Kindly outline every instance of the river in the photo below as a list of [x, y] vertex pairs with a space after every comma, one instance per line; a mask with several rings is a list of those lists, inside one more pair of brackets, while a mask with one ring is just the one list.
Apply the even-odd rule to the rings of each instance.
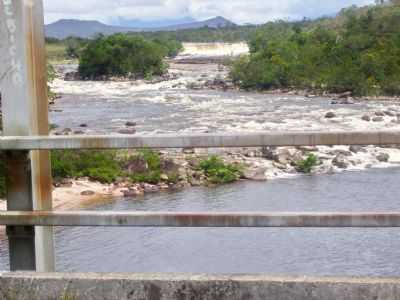
[[[57, 271], [134, 272], [198, 272], [221, 273], [266, 273], [271, 274], [348, 276], [352, 275], [375, 276], [399, 276], [400, 250], [400, 231], [396, 229], [181, 229], [134, 228], [56, 228]], [[330, 175], [305, 176], [294, 179], [280, 179], [266, 183], [246, 182], [214, 188], [195, 188], [176, 193], [147, 196], [141, 200], [129, 199], [120, 199], [110, 204], [94, 208], [99, 210], [180, 211], [364, 211], [392, 211], [399, 210], [398, 190], [397, 186], [400, 173], [399, 168], [390, 168]], [[3, 242], [0, 246], [0, 267], [5, 270], [8, 266], [7, 244]]]
[[[134, 272], [197, 272], [220, 273], [256, 273], [310, 275], [328, 275], [399, 276], [400, 249], [400, 232], [396, 229], [196, 229], [115, 228], [56, 228], [57, 271]], [[286, 130], [305, 130], [400, 129], [396, 117], [385, 116], [381, 122], [364, 122], [360, 116], [382, 110], [400, 111], [399, 103], [395, 101], [358, 101], [353, 105], [332, 105], [329, 98], [311, 98], [295, 95], [250, 93], [234, 91], [225, 92], [204, 89], [192, 90], [187, 88], [187, 83], [226, 76], [226, 70], [214, 64], [196, 66], [173, 64], [171, 71], [180, 75], [171, 81], [154, 84], [123, 82], [67, 82], [57, 79], [53, 86], [62, 96], [52, 108], [51, 120], [62, 128], [82, 129], [79, 124], [87, 124], [86, 133], [114, 133], [128, 121], [138, 122], [137, 131], [143, 134], [173, 132], [177, 133], [200, 132]], [[397, 186], [400, 168], [392, 167], [329, 175], [305, 176], [261, 182], [245, 182], [213, 188], [192, 188], [179, 192], [146, 196], [141, 199], [122, 199], [90, 209], [107, 210], [176, 211], [399, 211]], [[0, 269], [8, 269], [7, 241], [1, 241], [0, 246]], [[334, 120], [328, 120], [323, 116], [328, 109], [340, 116]]]

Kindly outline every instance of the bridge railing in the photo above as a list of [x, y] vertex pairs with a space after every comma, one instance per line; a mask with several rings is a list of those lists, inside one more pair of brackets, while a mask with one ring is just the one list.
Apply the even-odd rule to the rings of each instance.
[[246, 134], [211, 134], [135, 136], [48, 136], [4, 137], [0, 138], [0, 149], [6, 151], [9, 165], [9, 195], [15, 204], [7, 211], [0, 213], [0, 225], [6, 225], [10, 240], [10, 258], [12, 270], [34, 270], [36, 258], [33, 227], [74, 226], [150, 227], [323, 227], [327, 228], [334, 227], [371, 227], [375, 228], [386, 227], [400, 227], [400, 212], [375, 213], [369, 212], [348, 213], [344, 212], [303, 212], [299, 213], [281, 212], [225, 212], [221, 213], [211, 212], [130, 212], [33, 210], [32, 206], [19, 209], [15, 206], [18, 201], [24, 203], [29, 202], [31, 193], [25, 189], [27, 185], [13, 182], [12, 178], [19, 177], [18, 182], [30, 180], [28, 152], [32, 150], [76, 149], [100, 149], [183, 148], [187, 147], [204, 148], [237, 147], [301, 146], [364, 145], [400, 145], [400, 132], [388, 131], [373, 131], [369, 132], [293, 132]]
[[6, 225], [10, 252], [10, 270], [55, 271], [53, 226], [139, 226], [222, 227], [400, 227], [400, 213], [256, 213], [197, 213], [137, 212], [60, 212], [52, 211], [52, 181], [49, 149], [103, 149], [136, 148], [183, 148], [291, 146], [338, 145], [400, 145], [400, 132], [385, 131], [373, 132], [282, 132], [258, 134], [170, 135], [144, 136], [77, 136], [57, 137], [49, 136], [48, 110], [43, 10], [42, 0], [1, 0], [0, 5], [0, 82], [3, 130], [4, 137], [0, 138], [0, 150], [5, 150], [5, 162], [7, 174], [7, 212], [0, 212], [0, 225]]

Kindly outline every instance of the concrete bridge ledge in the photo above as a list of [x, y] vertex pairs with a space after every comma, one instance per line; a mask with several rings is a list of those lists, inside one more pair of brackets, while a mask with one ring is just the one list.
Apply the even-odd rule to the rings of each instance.
[[276, 300], [280, 299], [313, 300], [361, 300], [365, 299], [384, 300], [400, 300], [400, 278], [362, 278], [296, 277], [274, 277], [262, 275], [215, 275], [193, 274], [157, 274], [57, 273], [0, 273], [0, 299], [43, 300], [90, 300], [94, 299], [121, 300], [206, 300], [210, 299], [223, 300]]

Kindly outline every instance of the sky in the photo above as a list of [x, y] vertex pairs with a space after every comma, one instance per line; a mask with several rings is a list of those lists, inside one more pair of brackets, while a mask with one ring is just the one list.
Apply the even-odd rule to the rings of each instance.
[[163, 24], [173, 23], [178, 21], [203, 20], [217, 16], [223, 16], [238, 24], [248, 23], [259, 24], [278, 19], [295, 20], [305, 17], [310, 18], [336, 14], [341, 8], [353, 5], [365, 5], [374, 3], [374, 0], [77, 0], [68, 1], [64, 0], [43, 0], [45, 8], [45, 22], [50, 23], [64, 18], [73, 19], [96, 20], [115, 25], [126, 25], [139, 24], [139, 26], [147, 26], [155, 22]]

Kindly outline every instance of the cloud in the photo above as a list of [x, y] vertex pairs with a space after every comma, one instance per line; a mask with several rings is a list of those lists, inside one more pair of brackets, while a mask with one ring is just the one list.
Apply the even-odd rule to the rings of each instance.
[[220, 15], [228, 18], [240, 24], [245, 23], [263, 23], [267, 21], [279, 19], [298, 19], [304, 17], [316, 17], [324, 15], [330, 15], [339, 11], [341, 8], [353, 5], [365, 5], [373, 3], [373, 0], [282, 0], [278, 1], [260, 0], [83, 0], [79, 1], [51, 0], [44, 0], [46, 21], [47, 23], [55, 21], [62, 18], [75, 18], [89, 20], [99, 20], [108, 23], [113, 23], [119, 19], [133, 19], [145, 21], [190, 18], [201, 20]]

